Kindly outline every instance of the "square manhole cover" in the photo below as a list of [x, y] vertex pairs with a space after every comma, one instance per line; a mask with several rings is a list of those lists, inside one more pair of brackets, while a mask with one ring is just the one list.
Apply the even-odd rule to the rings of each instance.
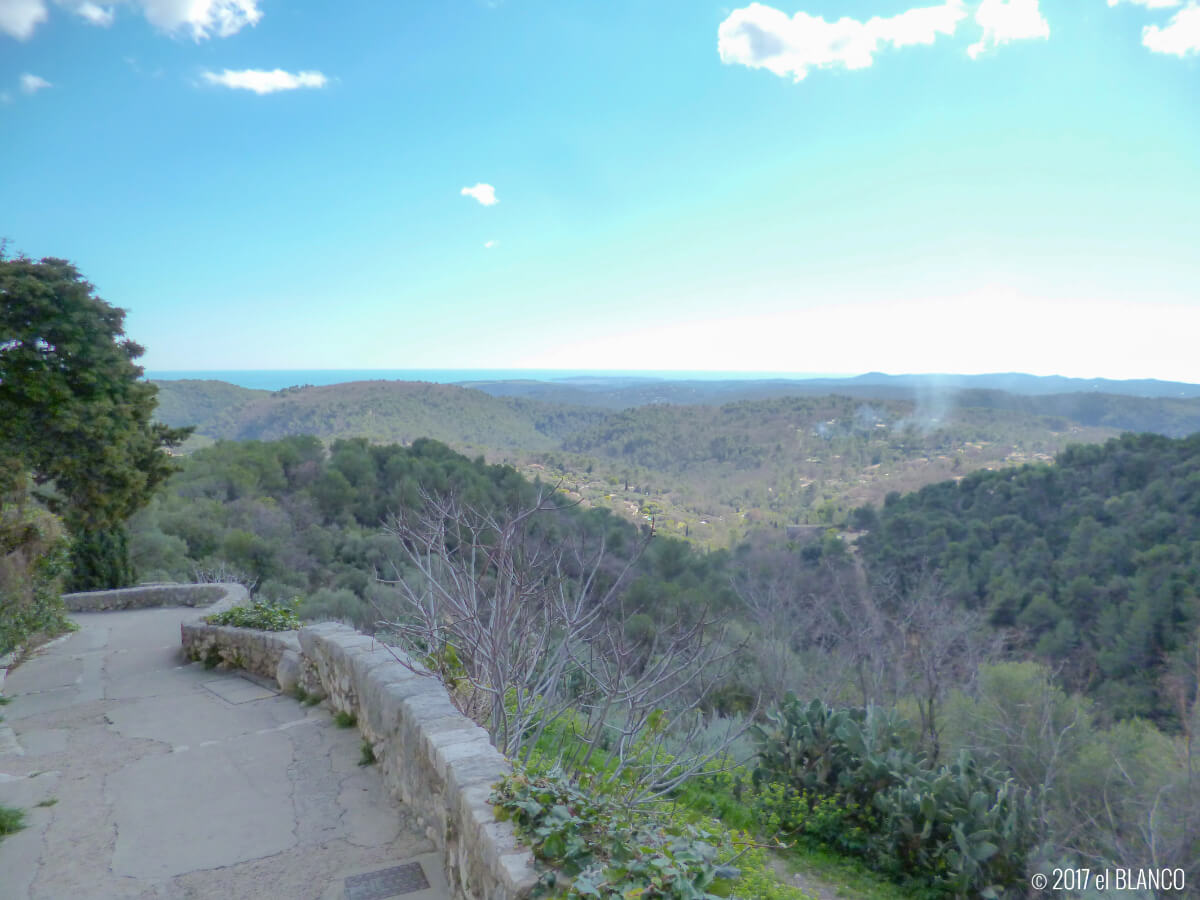
[[345, 879], [345, 892], [346, 900], [382, 900], [428, 889], [430, 885], [419, 863], [414, 862], [372, 872], [350, 876]]
[[235, 676], [203, 682], [203, 686], [211, 692], [227, 702], [236, 705], [269, 698], [276, 696], [278, 692], [267, 689], [254, 682], [244, 678]]

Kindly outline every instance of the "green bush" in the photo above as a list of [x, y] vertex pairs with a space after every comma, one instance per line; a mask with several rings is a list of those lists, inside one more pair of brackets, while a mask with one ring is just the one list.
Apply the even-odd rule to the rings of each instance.
[[35, 634], [55, 635], [73, 628], [61, 599], [61, 584], [68, 567], [68, 543], [59, 519], [29, 497], [23, 477], [11, 477], [10, 473], [0, 472], [0, 481], [8, 481], [8, 490], [0, 484], [0, 655], [7, 653]]
[[0, 805], [0, 838], [6, 835], [12, 834], [20, 830], [25, 827], [25, 812], [20, 809]]
[[894, 713], [873, 709], [833, 709], [817, 701], [805, 706], [790, 694], [779, 710], [751, 732], [758, 743], [758, 764], [754, 772], [755, 804], [763, 824], [784, 835], [804, 838], [842, 852], [855, 854], [899, 878], [917, 881], [947, 896], [1023, 896], [1025, 857], [1035, 842], [1031, 793], [1017, 786], [1006, 773], [980, 765], [965, 750], [950, 764], [934, 768], [907, 749], [906, 727]]
[[289, 604], [277, 604], [264, 601], [256, 601], [249, 606], [236, 606], [222, 612], [216, 613], [205, 618], [205, 622], [210, 624], [254, 629], [266, 631], [284, 631], [298, 629], [301, 624], [297, 611], [299, 600], [295, 599]]
[[646, 900], [713, 900], [729, 895], [732, 880], [740, 877], [740, 870], [717, 863], [719, 836], [697, 825], [679, 821], [664, 823], [633, 816], [555, 772], [537, 777], [519, 771], [498, 782], [490, 800], [496, 805], [498, 818], [513, 820], [519, 833], [530, 843], [536, 857], [547, 866], [542, 873], [538, 896], [574, 898], [615, 898], [637, 897]]

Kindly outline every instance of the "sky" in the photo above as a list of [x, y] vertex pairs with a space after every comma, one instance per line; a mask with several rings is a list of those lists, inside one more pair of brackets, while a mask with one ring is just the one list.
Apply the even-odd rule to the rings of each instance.
[[141, 363], [155, 370], [485, 368], [817, 372], [996, 372], [1200, 380], [1200, 0], [832, 0], [777, 0], [734, 7], [691, 0], [447, 0], [336, 3], [287, 0], [0, 0], [0, 232], [14, 252], [71, 259], [106, 300], [128, 310], [126, 333], [147, 348]]

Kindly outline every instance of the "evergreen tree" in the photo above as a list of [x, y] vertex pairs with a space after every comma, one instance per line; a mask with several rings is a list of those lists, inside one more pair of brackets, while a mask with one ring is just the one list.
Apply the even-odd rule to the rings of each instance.
[[48, 505], [61, 516], [72, 537], [72, 588], [79, 589], [111, 588], [130, 583], [134, 577], [127, 555], [124, 522], [148, 501], [156, 487], [174, 470], [165, 449], [178, 446], [191, 429], [174, 429], [152, 422], [157, 387], [140, 379], [144, 370], [134, 363], [144, 349], [124, 336], [124, 312], [99, 298], [71, 263], [58, 259], [0, 258], [0, 459], [14, 461], [31, 472]]

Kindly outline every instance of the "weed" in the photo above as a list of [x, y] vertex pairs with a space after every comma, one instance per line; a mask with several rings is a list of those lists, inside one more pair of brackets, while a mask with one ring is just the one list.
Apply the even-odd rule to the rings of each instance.
[[361, 754], [358, 766], [368, 766], [376, 763], [377, 759], [374, 752], [373, 747], [369, 741], [363, 740], [361, 747]]
[[0, 695], [0, 706], [6, 705], [10, 702], [12, 698], [4, 696], [5, 695]]
[[36, 807], [41, 808], [48, 808], [58, 804], [58, 798], [54, 797], [50, 797], [41, 801], [36, 804]]
[[0, 837], [14, 833], [26, 826], [24, 822], [25, 814], [23, 810], [0, 805]]
[[335, 722], [339, 728], [350, 728], [356, 726], [357, 722], [356, 716], [352, 713], [344, 711], [338, 711], [334, 717]]

